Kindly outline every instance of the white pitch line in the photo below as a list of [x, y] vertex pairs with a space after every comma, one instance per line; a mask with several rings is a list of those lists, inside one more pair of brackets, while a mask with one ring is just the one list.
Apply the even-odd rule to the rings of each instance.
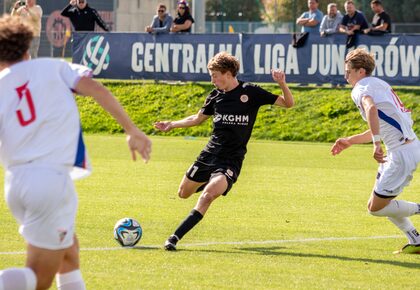
[[[345, 241], [385, 239], [402, 238], [402, 235], [392, 235], [390, 236], [382, 236], [360, 237], [337, 237], [315, 238], [300, 239], [280, 240], [251, 241], [223, 242], [192, 243], [188, 244], [181, 244], [181, 248], [184, 247], [202, 247], [216, 245], [258, 245], [273, 244], [296, 243], [318, 242], [331, 241]], [[110, 251], [132, 249], [153, 249], [162, 248], [162, 245], [139, 245], [141, 246], [129, 247], [125, 248], [121, 247], [108, 247], [86, 248], [81, 248], [80, 251]], [[22, 255], [27, 253], [24, 251], [16, 251], [12, 252], [0, 252], [0, 255]]]

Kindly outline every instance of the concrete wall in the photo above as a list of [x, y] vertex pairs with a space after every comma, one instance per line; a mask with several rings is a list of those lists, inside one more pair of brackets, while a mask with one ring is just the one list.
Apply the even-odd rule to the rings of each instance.
[[158, 3], [162, 3], [166, 5], [168, 13], [173, 16], [175, 15], [176, 1], [166, 0], [116, 0], [116, 31], [123, 32], [125, 31], [130, 32], [144, 32], [145, 26], [150, 25], [153, 17], [156, 13]]

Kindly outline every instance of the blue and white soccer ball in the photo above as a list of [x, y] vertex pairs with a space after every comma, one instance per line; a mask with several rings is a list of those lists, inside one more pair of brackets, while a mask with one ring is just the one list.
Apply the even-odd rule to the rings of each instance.
[[115, 225], [114, 230], [114, 237], [122, 247], [131, 247], [137, 244], [140, 240], [142, 236], [142, 229], [138, 221], [132, 218], [123, 218], [118, 221]]

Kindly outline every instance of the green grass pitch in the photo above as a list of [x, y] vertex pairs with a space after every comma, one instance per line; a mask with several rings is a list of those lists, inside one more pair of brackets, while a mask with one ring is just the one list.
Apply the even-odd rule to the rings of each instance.
[[[81, 247], [81, 267], [88, 289], [340, 289], [418, 289], [420, 282], [420, 255], [393, 255], [392, 251], [406, 243], [406, 239], [387, 219], [369, 216], [366, 211], [366, 205], [376, 174], [376, 163], [371, 157], [371, 146], [354, 146], [335, 158], [329, 154], [330, 144], [259, 141], [251, 140], [241, 175], [229, 195], [216, 200], [204, 218], [180, 243], [177, 252], [164, 252], [162, 243], [194, 206], [197, 196], [184, 200], [179, 199], [176, 194], [179, 183], [185, 171], [206, 143], [207, 139], [172, 137], [154, 137], [152, 160], [147, 164], [131, 162], [124, 136], [87, 135], [86, 140], [94, 171], [91, 176], [76, 183], [79, 199], [77, 230]], [[0, 269], [24, 265], [24, 242], [17, 232], [16, 224], [2, 199], [0, 203]], [[132, 217], [139, 220], [143, 228], [143, 237], [136, 249], [123, 249], [114, 241], [112, 232], [115, 222], [122, 217]], [[417, 172], [411, 184], [402, 195], [402, 199], [420, 202], [420, 173]], [[420, 218], [414, 215], [413, 222], [420, 228]]]

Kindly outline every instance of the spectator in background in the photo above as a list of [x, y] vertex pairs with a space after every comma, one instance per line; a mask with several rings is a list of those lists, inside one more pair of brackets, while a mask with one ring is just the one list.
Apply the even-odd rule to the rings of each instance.
[[365, 29], [368, 28], [368, 24], [366, 19], [364, 15], [359, 11], [357, 11], [354, 2], [350, 0], [349, 0], [345, 2], [344, 6], [346, 13], [343, 18], [339, 28], [340, 32], [345, 33], [348, 35], [354, 35], [355, 33], [359, 33]]
[[70, 4], [62, 10], [61, 15], [69, 18], [76, 32], [77, 31], [95, 31], [95, 22], [105, 31], [109, 31], [109, 29], [96, 10], [92, 8], [87, 4], [87, 0], [70, 0]]
[[173, 32], [191, 32], [191, 28], [194, 21], [193, 17], [191, 16], [187, 1], [179, 1], [178, 4], [177, 12], [177, 16], [174, 20], [170, 31]]
[[40, 5], [36, 5], [36, 0], [27, 0], [25, 5], [25, 1], [18, 0], [14, 5], [11, 14], [12, 16], [16, 15], [22, 17], [29, 25], [33, 30], [34, 35], [30, 47], [29, 51], [32, 59], [37, 58], [38, 56], [38, 52], [40, 44], [41, 26], [42, 26], [41, 22], [43, 11]]
[[[320, 25], [323, 17], [323, 13], [318, 9], [318, 4], [319, 6], [318, 0], [308, 0], [307, 4], [310, 11], [305, 12], [296, 20], [296, 24], [297, 24], [302, 26], [301, 30], [302, 34], [300, 35], [294, 34], [293, 36], [301, 39], [296, 41], [298, 47], [302, 46], [306, 40], [309, 33], [319, 33]], [[298, 86], [307, 86], [307, 83], [302, 83]], [[322, 86], [322, 83], [317, 83], [317, 86]], [[301, 44], [298, 43], [301, 42]]]
[[371, 7], [372, 11], [376, 14], [373, 16], [372, 23], [372, 27], [363, 30], [364, 34], [375, 35], [382, 35], [385, 33], [390, 33], [391, 31], [391, 19], [389, 15], [385, 12], [381, 1], [377, 0], [373, 0], [372, 2], [371, 0]]
[[[336, 3], [329, 3], [327, 7], [327, 15], [324, 16], [320, 26], [320, 33], [321, 37], [323, 37], [334, 34], [339, 32], [339, 27], [341, 23], [343, 16], [340, 11], [338, 11]], [[331, 86], [332, 88], [336, 88], [337, 87], [337, 83], [335, 82], [331, 82]], [[341, 82], [340, 87], [344, 87], [346, 85], [342, 83]]]
[[337, 4], [335, 3], [329, 3], [327, 7], [327, 15], [324, 16], [321, 23], [320, 28], [320, 34], [322, 37], [339, 32], [339, 27], [341, 23], [343, 16], [338, 10], [337, 8]]
[[323, 18], [323, 14], [318, 8], [318, 4], [319, 6], [318, 0], [308, 0], [308, 5], [309, 11], [305, 12], [296, 20], [296, 24], [301, 25], [302, 27], [300, 32], [319, 33], [320, 25], [320, 24]]
[[347, 40], [346, 47], [348, 48], [352, 47], [356, 45], [356, 40], [357, 34], [362, 32], [364, 29], [368, 28], [368, 24], [366, 19], [364, 15], [359, 11], [357, 11], [354, 2], [349, 0], [344, 3], [344, 6], [346, 13], [343, 18], [339, 28], [340, 32], [347, 34]]
[[171, 16], [167, 13], [166, 12], [167, 7], [162, 3], [158, 5], [157, 10], [157, 15], [154, 16], [152, 22], [150, 26], [146, 26], [145, 31], [151, 33], [157, 34], [164, 33], [169, 33], [170, 31], [173, 20]]

